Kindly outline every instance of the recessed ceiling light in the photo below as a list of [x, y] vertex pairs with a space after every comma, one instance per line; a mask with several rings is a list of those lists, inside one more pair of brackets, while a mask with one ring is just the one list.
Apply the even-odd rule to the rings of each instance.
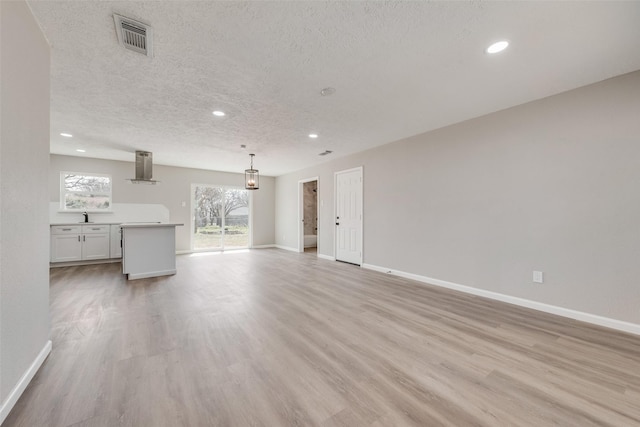
[[76, 149], [76, 151], [82, 153], [86, 152], [86, 150], [82, 149]]
[[504, 41], [499, 41], [489, 46], [486, 50], [486, 52], [490, 54], [494, 54], [502, 51], [508, 47], [509, 43], [508, 41], [502, 40]]
[[317, 138], [318, 138], [318, 134], [312, 133], [308, 135], [309, 137], [314, 139]]
[[214, 110], [212, 114], [218, 117], [226, 116], [224, 115], [226, 114], [222, 111], [216, 110], [215, 112]]
[[60, 133], [61, 136], [70, 138], [74, 136], [73, 135], [68, 133]]

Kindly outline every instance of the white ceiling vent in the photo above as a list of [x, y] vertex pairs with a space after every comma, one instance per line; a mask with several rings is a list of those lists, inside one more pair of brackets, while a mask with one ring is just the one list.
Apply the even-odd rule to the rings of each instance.
[[121, 45], [128, 49], [151, 57], [153, 44], [152, 43], [153, 29], [148, 25], [120, 15], [113, 14], [116, 27], [116, 31], [118, 39]]

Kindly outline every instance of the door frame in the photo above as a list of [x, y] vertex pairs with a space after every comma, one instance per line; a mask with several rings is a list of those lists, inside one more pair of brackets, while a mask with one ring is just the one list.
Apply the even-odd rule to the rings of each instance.
[[320, 253], [319, 249], [320, 245], [319, 241], [320, 231], [320, 201], [319, 197], [320, 191], [320, 180], [318, 176], [304, 179], [298, 181], [298, 245], [297, 250], [300, 254], [304, 252], [304, 183], [316, 181], [316, 200], [317, 234], [318, 238], [317, 245], [317, 253]]
[[[337, 183], [337, 178], [338, 174], [356, 171], [360, 171], [361, 180], [360, 183], [360, 210], [361, 214], [360, 227], [360, 255], [359, 266], [362, 267], [364, 259], [364, 247], [363, 243], [364, 229], [364, 168], [362, 166], [352, 168], [334, 172], [334, 187], [333, 220], [334, 224], [337, 219], [337, 206], [338, 202]], [[333, 259], [337, 261], [337, 226], [334, 225], [333, 229], [333, 239], [334, 243], [333, 248], [334, 250]]]

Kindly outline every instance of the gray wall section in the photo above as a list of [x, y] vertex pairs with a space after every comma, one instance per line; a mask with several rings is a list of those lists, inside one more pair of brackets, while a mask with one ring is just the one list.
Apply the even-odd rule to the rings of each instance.
[[4, 402], [47, 343], [50, 335], [49, 296], [48, 200], [49, 120], [49, 47], [25, 2], [0, 2], [1, 80], [0, 215], [0, 401]]
[[[134, 177], [135, 167], [134, 162], [127, 162], [68, 156], [52, 155], [49, 176], [49, 201], [60, 202], [60, 171], [66, 171], [110, 174], [113, 182], [112, 199], [114, 203], [141, 203], [162, 204], [169, 209], [171, 222], [185, 223], [185, 227], [176, 227], [176, 247], [178, 251], [190, 251], [191, 214], [191, 184], [206, 184], [244, 187], [244, 174], [239, 174], [157, 165], [153, 165], [153, 178], [162, 182], [155, 185], [135, 185], [126, 180]], [[271, 177], [260, 177], [260, 189], [253, 191], [253, 246], [270, 245], [275, 243], [273, 223], [275, 212], [274, 203], [275, 179]], [[183, 202], [187, 203], [185, 207], [181, 206]]]
[[[370, 264], [633, 323], [640, 324], [640, 285], [640, 226], [640, 71], [420, 135], [280, 177], [276, 179], [276, 244], [295, 248], [296, 234], [296, 190], [298, 180], [310, 176], [320, 176], [320, 254], [333, 256], [334, 172], [362, 165], [364, 169], [364, 263]], [[533, 269], [545, 272], [545, 284], [532, 284]], [[340, 147], [326, 147], [338, 152]]]

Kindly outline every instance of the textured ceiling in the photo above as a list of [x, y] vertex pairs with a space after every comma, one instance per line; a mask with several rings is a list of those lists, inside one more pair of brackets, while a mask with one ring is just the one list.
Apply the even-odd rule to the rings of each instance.
[[[313, 1], [259, 2], [158, 1], [28, 1], [51, 46], [51, 153], [133, 161], [136, 148], [154, 152], [154, 163], [241, 173], [249, 165], [248, 153], [256, 153], [255, 165], [264, 175], [278, 175], [389, 142], [640, 69], [640, 2], [335, 2]], [[118, 44], [113, 18], [113, 12], [150, 24], [154, 31], [154, 56], [150, 58], [125, 49]], [[483, 53], [486, 46], [502, 38], [512, 42], [508, 50], [493, 56]], [[323, 97], [319, 94], [324, 87], [335, 87], [335, 95]], [[219, 108], [228, 116], [216, 119], [211, 112]], [[325, 149], [335, 152], [329, 156], [318, 157]], [[61, 132], [73, 133], [74, 138], [63, 138]], [[320, 135], [314, 141], [307, 136], [313, 132]]]

